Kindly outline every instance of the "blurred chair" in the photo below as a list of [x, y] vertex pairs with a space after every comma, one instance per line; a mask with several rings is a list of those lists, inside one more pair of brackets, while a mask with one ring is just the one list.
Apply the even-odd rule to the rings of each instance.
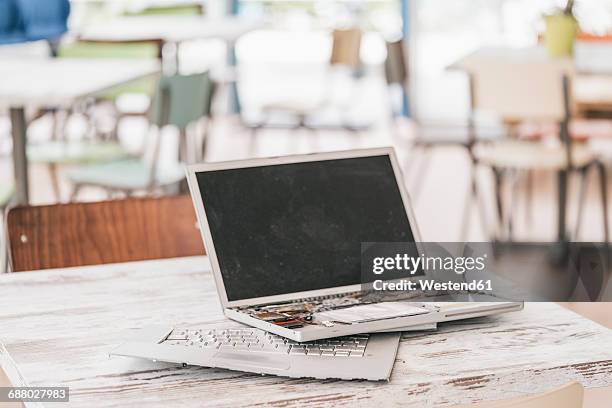
[[0, 44], [12, 44], [26, 41], [26, 37], [24, 31], [24, 27], [20, 24], [19, 9], [16, 0], [4, 0], [0, 2]]
[[[31, 163], [46, 164], [49, 170], [56, 200], [61, 201], [61, 194], [58, 176], [58, 167], [64, 165], [80, 165], [111, 162], [127, 158], [131, 155], [118, 143], [117, 128], [120, 119], [128, 115], [145, 115], [148, 110], [148, 104], [140, 110], [135, 112], [121, 112], [117, 109], [113, 127], [106, 141], [96, 129], [93, 137], [76, 140], [67, 140], [64, 126], [60, 126], [59, 136], [55, 133], [58, 127], [57, 118], [58, 111], [53, 111], [54, 119], [52, 141], [28, 145], [28, 156]], [[159, 51], [159, 44], [155, 42], [149, 42], [125, 44], [86, 42], [76, 42], [60, 44], [58, 54], [59, 58], [157, 58]], [[97, 96], [94, 106], [82, 112], [86, 117], [90, 126], [97, 127], [92, 122], [94, 114], [91, 110], [97, 109], [101, 102], [110, 102], [115, 107], [115, 102], [120, 95], [127, 93], [141, 93], [150, 96], [154, 90], [156, 78], [150, 77], [117, 87]], [[80, 107], [74, 107], [67, 111], [66, 120]]]
[[[289, 99], [266, 104], [261, 109], [262, 117], [256, 118], [243, 117], [243, 124], [252, 130], [253, 140], [256, 136], [259, 129], [268, 127], [275, 128], [306, 128], [311, 130], [320, 128], [329, 129], [336, 129], [352, 131], [366, 130], [369, 126], [361, 124], [349, 123], [343, 119], [338, 123], [327, 124], [323, 123], [316, 123], [315, 117], [323, 108], [333, 105], [332, 97], [333, 81], [331, 74], [337, 69], [348, 70], [352, 77], [356, 76], [360, 67], [360, 53], [362, 32], [354, 27], [349, 29], [337, 29], [332, 32], [332, 49], [329, 62], [329, 72], [327, 76], [327, 82], [324, 86], [324, 96], [316, 102], [304, 102], [294, 95]], [[275, 116], [284, 116], [287, 120], [278, 123], [274, 121]], [[351, 104], [355, 102], [355, 98], [351, 97], [344, 104]], [[342, 112], [346, 111], [347, 106], [340, 106]]]
[[[592, 151], [584, 144], [577, 143], [570, 137], [569, 126], [573, 111], [570, 82], [572, 71], [568, 61], [514, 61], [482, 60], [470, 68], [472, 80], [472, 102], [474, 110], [490, 111], [509, 122], [533, 121], [538, 122], [558, 122], [559, 143], [552, 146], [539, 140], [503, 140], [486, 143], [482, 141], [473, 147], [473, 154], [478, 164], [492, 169], [495, 176], [495, 183], [497, 207], [497, 239], [501, 236], [506, 226], [508, 238], [512, 238], [512, 201], [505, 210], [500, 196], [504, 175], [508, 173], [518, 174], [538, 170], [557, 172], [560, 187], [558, 220], [561, 230], [565, 234], [567, 199], [567, 179], [570, 174], [579, 174], [581, 183], [576, 235], [582, 222], [582, 212], [585, 196], [587, 178], [591, 168], [599, 171], [603, 216], [603, 230], [606, 243], [608, 240], [607, 209], [607, 187], [605, 170]], [[464, 219], [469, 221], [470, 194]], [[562, 236], [558, 240], [565, 241], [568, 237]]]
[[42, 2], [38, 0], [16, 0], [20, 11], [20, 18], [23, 25], [25, 35], [28, 41], [41, 40], [48, 40], [53, 45], [68, 29], [67, 22], [70, 12], [70, 4], [69, 0], [46, 0]]
[[90, 163], [102, 163], [113, 162], [127, 158], [131, 155], [117, 142], [79, 140], [67, 141], [54, 141], [40, 143], [28, 146], [28, 157], [31, 163], [35, 163], [44, 164], [48, 167], [51, 179], [51, 185], [57, 201], [61, 201], [61, 192], [58, 171], [58, 166], [63, 165], [82, 165]]
[[[204, 13], [204, 6], [200, 3], [195, 3], [159, 5], [154, 4], [139, 10], [129, 10], [124, 13], [124, 16], [131, 17], [145, 17], [149, 16], [162, 17], [173, 17], [171, 16], [185, 17], [202, 16]], [[165, 57], [164, 61], [172, 61], [172, 72], [179, 72], [179, 65], [181, 41], [177, 42], [170, 42], [171, 48], [169, 53], [165, 50], [164, 56], [168, 54], [173, 55], [172, 59]], [[164, 41], [160, 41], [160, 59], [162, 56], [162, 48], [164, 48], [166, 44]]]
[[43, 2], [36, 0], [4, 0], [0, 2], [0, 44], [6, 44], [19, 43], [29, 41], [46, 40], [53, 45], [67, 30], [67, 21], [70, 11], [70, 4], [68, 0], [47, 0]]
[[[105, 42], [77, 40], [64, 42], [59, 46], [58, 57], [63, 58], [110, 59], [162, 59], [163, 42], [159, 40], [124, 42]], [[102, 104], [110, 105], [115, 117], [110, 132], [112, 138], [117, 140], [117, 129], [120, 122], [125, 116], [143, 116], [147, 114], [151, 98], [155, 91], [156, 78], [144, 78], [111, 89], [95, 96], [95, 108]]]
[[[146, 154], [141, 158], [80, 167], [67, 175], [74, 186], [72, 197], [73, 201], [82, 187], [90, 186], [103, 188], [110, 193], [118, 192], [130, 195], [137, 191], [152, 193], [158, 190], [178, 185], [185, 177], [183, 166], [178, 162], [165, 166], [160, 165], [159, 157], [162, 132], [166, 126], [173, 126], [179, 129], [179, 157], [182, 162], [202, 161], [206, 153], [208, 134], [199, 135], [187, 131], [189, 125], [207, 117], [207, 128], [209, 127], [211, 111], [211, 103], [214, 92], [214, 86], [207, 72], [201, 74], [168, 76], [162, 77], [151, 110], [151, 122], [156, 128], [155, 142], [151, 144], [151, 150], [148, 159]], [[198, 136], [202, 136], [200, 143], [196, 140]], [[189, 158], [190, 152], [195, 158]]]
[[332, 50], [330, 58], [330, 65], [335, 66], [344, 66], [355, 70], [360, 66], [360, 58], [361, 40], [362, 34], [360, 30], [355, 28], [350, 28], [348, 29], [335, 29], [332, 33]]
[[516, 398], [511, 400], [489, 401], [482, 403], [454, 406], [450, 408], [582, 408], [583, 404], [583, 398], [584, 390], [582, 385], [576, 381], [547, 392], [536, 395]]
[[205, 252], [197, 225], [193, 204], [189, 196], [175, 196], [171, 197], [127, 199], [98, 202], [16, 207], [9, 210], [7, 218], [11, 270], [15, 272], [154, 259], [203, 255]]
[[[398, 86], [404, 93], [404, 95], [408, 95], [410, 90], [409, 83], [409, 64], [407, 56], [408, 52], [405, 43], [403, 39], [392, 41], [386, 41], [386, 48], [387, 54], [384, 65], [385, 73], [385, 78], [389, 86]], [[392, 114], [395, 114], [394, 110], [392, 108]]]
[[[492, 139], [504, 137], [506, 133], [504, 129], [491, 126], [476, 126], [472, 118], [466, 123], [445, 123], [428, 121], [424, 122], [414, 116], [410, 117], [415, 136], [409, 142], [411, 153], [407, 161], [406, 170], [407, 180], [411, 181], [410, 193], [413, 199], [417, 199], [426, 178], [426, 172], [433, 149], [448, 147], [457, 147], [463, 149], [473, 162], [471, 152], [471, 147], [477, 139]], [[390, 100], [394, 99], [391, 94], [393, 87], [399, 88], [405, 98], [410, 94], [409, 61], [408, 57], [409, 52], [403, 39], [386, 42], [387, 56], [385, 60], [385, 75], [390, 95]], [[392, 105], [391, 111], [393, 127], [397, 128], [396, 123], [397, 117]]]

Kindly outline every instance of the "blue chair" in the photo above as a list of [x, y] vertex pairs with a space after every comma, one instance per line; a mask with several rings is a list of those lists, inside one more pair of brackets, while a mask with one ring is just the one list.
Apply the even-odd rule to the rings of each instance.
[[56, 40], [67, 31], [67, 20], [70, 13], [70, 5], [69, 0], [0, 0], [0, 44], [6, 44], [40, 40], [47, 40], [52, 41]]
[[16, 0], [19, 10], [21, 19], [24, 29], [25, 36], [28, 41], [43, 40], [56, 40], [67, 31], [67, 20], [70, 13], [70, 5], [69, 0]]
[[0, 0], [0, 44], [9, 44], [22, 42], [26, 41], [24, 32], [20, 17], [19, 10], [16, 0]]

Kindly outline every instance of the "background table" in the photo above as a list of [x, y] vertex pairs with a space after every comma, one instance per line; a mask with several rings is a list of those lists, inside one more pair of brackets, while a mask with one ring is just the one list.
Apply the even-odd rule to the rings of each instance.
[[239, 37], [248, 32], [261, 27], [262, 22], [236, 17], [228, 17], [212, 18], [193, 16], [133, 16], [129, 17], [120, 17], [104, 22], [84, 27], [81, 31], [76, 33], [81, 40], [92, 41], [117, 42], [142, 41], [150, 41], [161, 40], [165, 42], [178, 42], [197, 39], [207, 39], [214, 38], [223, 40], [229, 43], [235, 42]]
[[9, 106], [13, 139], [14, 176], [16, 180], [16, 201], [20, 204], [28, 204], [28, 165], [26, 151], [27, 127], [25, 112], [26, 106], [51, 107], [68, 107], [80, 98], [87, 97], [134, 80], [158, 73], [160, 69], [158, 61], [128, 60], [107, 60], [53, 59], [23, 58], [25, 59], [3, 60], [0, 66], [0, 106]]
[[[234, 46], [238, 38], [249, 32], [264, 27], [263, 21], [233, 16], [218, 17], [214, 18], [197, 16], [167, 16], [133, 16], [119, 17], [97, 24], [89, 25], [74, 33], [81, 40], [87, 41], [127, 43], [145, 41], [152, 41], [159, 44], [160, 58], [165, 54], [162, 50], [168, 44], [173, 45], [174, 62], [172, 72], [179, 72], [179, 45], [186, 40], [217, 39], [224, 41], [227, 52], [227, 63], [230, 67], [236, 65]], [[226, 70], [221, 76], [229, 83], [230, 101], [230, 110], [238, 112], [240, 108], [238, 100], [235, 73], [230, 70]]]
[[36, 386], [57, 384], [71, 387], [71, 407], [117, 407], [146, 405], [152, 407], [246, 406], [251, 405], [308, 406], [342, 406], [369, 405], [415, 407], [505, 398], [543, 391], [572, 380], [578, 380], [587, 387], [612, 386], [612, 332], [555, 304], [528, 304], [523, 312], [442, 325], [436, 333], [404, 333], [390, 382], [342, 381], [285, 378], [198, 367], [186, 367], [127, 358], [107, 358], [108, 351], [136, 329], [150, 324], [195, 325], [224, 322], [206, 257], [196, 257], [15, 274], [0, 276], [0, 362], [14, 384]]
[[[573, 61], [568, 59], [569, 62], [580, 67], [572, 79], [573, 95], [574, 102], [577, 106], [579, 113], [591, 110], [612, 110], [612, 72], [603, 72], [599, 70], [590, 70], [589, 66], [594, 65], [588, 61]], [[505, 47], [483, 47], [451, 64], [448, 68], [452, 70], [463, 70], [469, 72], [471, 67], [481, 59], [488, 60], [492, 59], [509, 62], [518, 61], [542, 61], [550, 58], [543, 46], [517, 48]]]

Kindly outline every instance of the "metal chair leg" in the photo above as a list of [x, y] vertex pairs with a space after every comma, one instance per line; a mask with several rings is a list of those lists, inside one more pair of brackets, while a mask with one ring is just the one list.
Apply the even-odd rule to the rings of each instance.
[[503, 177], [502, 170], [498, 168], [494, 167], [492, 169], [494, 177], [494, 191], [495, 198], [496, 216], [495, 239], [500, 239], [503, 237], [504, 225], [504, 210], [502, 193], [503, 183]]
[[509, 200], [507, 212], [508, 220], [508, 240], [511, 241], [513, 240], [514, 230], [514, 221], [517, 204], [517, 200], [519, 180], [519, 175], [517, 169], [511, 173], [511, 185], [509, 191]]
[[474, 170], [473, 172], [472, 179], [473, 187], [472, 187], [476, 201], [478, 211], [481, 217], [480, 221], [484, 239], [488, 241], [491, 237], [491, 233], [489, 227], [489, 222], [487, 221], [486, 206], [484, 202], [484, 198], [478, 186], [477, 172], [477, 168], [475, 164], [471, 164]]
[[76, 199], [80, 190], [82, 187], [82, 185], [80, 184], [75, 184], [73, 187], [73, 189], [70, 196], [70, 201], [72, 202], [76, 201]]
[[187, 134], [186, 129], [180, 129], [179, 134], [179, 162], [182, 163], [189, 163], [188, 152], [188, 147]]
[[5, 236], [0, 240], [0, 274], [8, 272], [8, 241], [6, 224], [6, 217], [4, 216], [5, 212], [4, 208], [0, 208], [0, 214], [2, 217], [2, 229], [0, 229], [0, 234]]
[[476, 200], [477, 211], [480, 213], [481, 217], [480, 221], [485, 239], [490, 239], [490, 234], [485, 210], [485, 206], [482, 200], [482, 196], [478, 187], [477, 174], [477, 168], [475, 163], [472, 163], [470, 173], [470, 185], [467, 194], [460, 231], [459, 242], [467, 242], [470, 222], [472, 213], [472, 201]]
[[460, 229], [459, 238], [459, 242], [467, 242], [468, 232], [471, 219], [472, 205], [471, 207], [473, 196], [474, 198], [474, 193], [473, 186], [470, 186], [467, 190], [466, 198], [464, 206], [464, 211], [462, 219], [462, 223]]
[[532, 225], [533, 217], [533, 198], [534, 178], [534, 174], [533, 170], [526, 170], [525, 197], [525, 218], [527, 225]]
[[60, 189], [58, 171], [57, 166], [54, 162], [48, 165], [51, 181], [51, 185], [57, 202], [61, 202], [61, 193]]
[[208, 141], [210, 133], [210, 129], [212, 125], [212, 118], [208, 118], [205, 123], [203, 127], [202, 134], [202, 138], [200, 156], [200, 161], [202, 162], [206, 161], [206, 157]]
[[580, 181], [578, 199], [578, 205], [576, 223], [574, 235], [573, 239], [576, 240], [579, 238], [580, 231], [582, 224], [582, 219], [584, 208], [584, 203], [586, 198], [587, 186], [587, 179], [589, 167], [580, 170]]
[[2, 250], [1, 258], [2, 260], [0, 264], [1, 265], [0, 274], [9, 272], [8, 253], [8, 251], [5, 244], [5, 246]]
[[604, 233], [604, 242], [607, 247], [609, 240], [608, 210], [607, 203], [608, 198], [607, 187], [607, 180], [606, 169], [602, 162], [597, 162], [596, 164], [598, 171], [599, 169], [600, 188], [602, 203], [602, 210]]

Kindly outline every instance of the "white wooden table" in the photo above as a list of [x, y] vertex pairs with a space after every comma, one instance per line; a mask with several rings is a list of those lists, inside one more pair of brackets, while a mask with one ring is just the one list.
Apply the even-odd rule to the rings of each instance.
[[[389, 406], [418, 407], [506, 398], [543, 391], [575, 379], [588, 388], [612, 385], [612, 332], [555, 304], [528, 304], [524, 311], [496, 317], [442, 325], [437, 332], [404, 334], [390, 382], [344, 381], [281, 378], [199, 367], [186, 367], [127, 358], [109, 358], [106, 353], [127, 334], [149, 324], [187, 325], [226, 324], [221, 312], [207, 258], [196, 257], [4, 275], [0, 276], [0, 363], [14, 385], [58, 385], [70, 387], [70, 407], [108, 407], [145, 406], [154, 407], [248, 406], [259, 405], [288, 406]], [[54, 402], [50, 407], [63, 406]]]
[[9, 106], [13, 139], [14, 176], [16, 180], [16, 201], [21, 204], [28, 204], [28, 181], [26, 147], [26, 133], [27, 127], [25, 112], [26, 106], [67, 107], [80, 98], [87, 97], [134, 80], [159, 73], [161, 67], [157, 61], [119, 60], [100, 60], [36, 58], [4, 59], [0, 64], [0, 106]]

